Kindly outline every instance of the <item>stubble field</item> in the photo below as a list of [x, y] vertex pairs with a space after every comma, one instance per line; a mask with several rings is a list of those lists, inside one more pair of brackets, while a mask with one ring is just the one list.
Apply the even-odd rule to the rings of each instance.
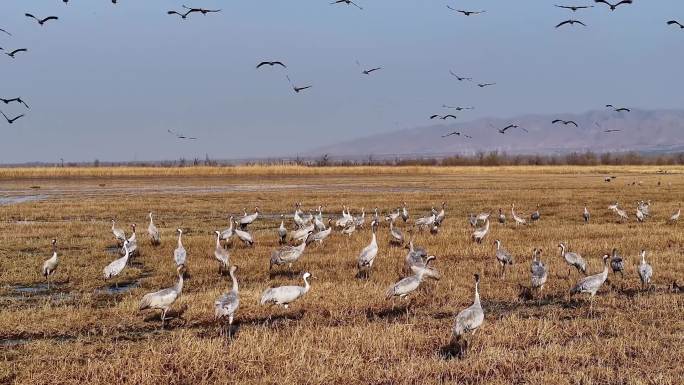
[[[140, 384], [231, 383], [286, 384], [416, 384], [428, 383], [489, 384], [680, 384], [684, 375], [684, 296], [671, 290], [671, 283], [684, 281], [684, 231], [665, 222], [684, 198], [684, 167], [667, 167], [668, 174], [659, 174], [656, 167], [609, 168], [502, 168], [260, 169], [186, 170], [174, 174], [158, 170], [0, 171], [0, 323], [0, 383]], [[357, 215], [377, 207], [383, 215], [406, 201], [411, 217], [407, 223], [397, 222], [405, 234], [415, 219], [446, 201], [446, 219], [438, 235], [415, 231], [415, 243], [437, 257], [435, 264], [443, 278], [424, 282], [418, 292], [403, 300], [385, 300], [385, 290], [401, 277], [406, 249], [389, 246], [388, 225], [383, 221], [378, 231], [379, 252], [369, 280], [356, 279], [356, 257], [371, 239], [368, 213], [365, 227], [348, 238], [336, 230], [323, 246], [311, 245], [290, 272], [284, 267], [268, 273], [269, 254], [278, 247], [276, 231], [282, 213], [291, 232], [295, 201], [307, 210], [323, 205], [324, 217], [338, 218], [345, 203]], [[241, 304], [230, 337], [214, 321], [213, 302], [230, 287], [230, 278], [218, 274], [214, 255], [215, 231], [228, 227], [227, 217], [253, 211], [257, 205], [263, 215], [250, 228], [257, 242], [250, 248], [234, 240], [230, 248], [232, 263], [238, 266]], [[611, 275], [597, 296], [591, 315], [587, 296], [569, 297], [569, 290], [579, 277], [559, 256], [558, 242], [565, 242], [588, 260], [590, 275], [602, 270], [601, 256], [616, 247], [626, 259], [626, 277]], [[143, 294], [171, 286], [176, 282], [174, 256], [177, 228], [183, 228], [190, 276], [174, 309], [181, 314], [161, 330], [158, 313], [137, 311]], [[444, 357], [455, 315], [473, 302], [473, 273], [480, 273], [485, 324], [470, 340], [469, 354], [463, 359]], [[111, 218], [129, 234], [128, 224], [137, 223], [140, 252], [117, 280], [123, 288], [117, 292], [102, 280], [102, 269], [114, 259]], [[314, 274], [311, 291], [288, 309], [258, 305], [260, 294], [271, 285], [302, 284], [302, 272]], [[509, 217], [506, 225], [492, 223], [491, 232], [480, 246], [471, 241], [467, 214], [500, 209]], [[529, 297], [530, 263], [534, 247], [544, 249], [542, 260], [550, 267], [549, 279], [540, 296]], [[50, 239], [57, 238], [60, 263], [48, 292], [40, 272], [43, 261], [51, 256]], [[654, 287], [642, 292], [636, 269], [643, 248], [654, 270]], [[496, 238], [515, 256], [515, 263], [502, 279], [494, 255]], [[538, 223], [516, 227], [509, 216], [512, 202], [527, 218], [539, 203], [542, 217]], [[150, 210], [162, 234], [162, 245], [151, 247], [146, 231]], [[651, 200], [652, 218], [638, 224], [634, 215], [637, 200]], [[620, 224], [606, 206], [617, 201], [630, 213], [630, 221]], [[585, 204], [593, 214], [590, 224], [582, 224], [582, 210]], [[611, 183], [602, 181], [605, 175], [617, 176]]]

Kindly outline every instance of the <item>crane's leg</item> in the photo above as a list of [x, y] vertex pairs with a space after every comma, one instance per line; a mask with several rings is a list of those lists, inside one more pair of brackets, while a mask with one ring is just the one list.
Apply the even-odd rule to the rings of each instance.
[[46, 275], [47, 285], [47, 289], [49, 292], [50, 286], [50, 279], [49, 275], [50, 274]]
[[163, 309], [162, 311], [161, 318], [161, 327], [163, 330], [165, 323], [167, 309]]

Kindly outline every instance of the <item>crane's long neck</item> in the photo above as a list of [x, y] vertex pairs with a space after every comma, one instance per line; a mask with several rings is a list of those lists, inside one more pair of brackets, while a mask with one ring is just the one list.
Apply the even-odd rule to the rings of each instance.
[[130, 252], [127, 244], [125, 244], [124, 247], [125, 254], [124, 256], [124, 260], [127, 261], [128, 261], [130, 254]]
[[474, 304], [480, 305], [479, 285], [479, 281], [476, 281], [475, 286], [475, 291]]
[[216, 247], [218, 248], [222, 247], [220, 245], [220, 233], [217, 233]]
[[306, 277], [302, 280], [304, 280], [304, 291], [305, 293], [309, 291], [310, 287], [310, 285], [308, 281], [308, 277]]
[[184, 282], [183, 274], [182, 270], [178, 273], [179, 279], [176, 285], [175, 289], [179, 295], [182, 293], [183, 286]]
[[564, 256], [565, 255], [565, 251], [566, 249], [564, 244], [560, 244], [561, 254], [561, 256]]
[[149, 215], [150, 223], [150, 225], [154, 225], [153, 221], [153, 217], [151, 212]]
[[182, 248], [183, 247], [182, 242], [182, 232], [179, 232], [178, 241], [178, 248]]
[[230, 274], [232, 281], [232, 291], [236, 293], [238, 292], [238, 282], [235, 276], [233, 269], [231, 269]]
[[646, 255], [645, 251], [642, 251], [641, 254], [641, 264], [646, 264], [645, 257], [645, 253]]
[[374, 231], [372, 234], [371, 246], [376, 246], [377, 244], [376, 235]]

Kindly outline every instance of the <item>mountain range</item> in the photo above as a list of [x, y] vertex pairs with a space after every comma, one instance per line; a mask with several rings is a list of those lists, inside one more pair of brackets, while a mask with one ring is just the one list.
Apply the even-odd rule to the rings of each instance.
[[[550, 115], [532, 114], [519, 116], [508, 119], [484, 118], [462, 123], [457, 121], [378, 134], [320, 147], [308, 152], [309, 156], [329, 155], [351, 157], [406, 155], [447, 155], [452, 154], [471, 155], [481, 151], [498, 151], [510, 154], [562, 154], [576, 151], [611, 152], [635, 151], [657, 153], [667, 153], [684, 151], [684, 110], [647, 110], [633, 109], [629, 112], [617, 112], [607, 109], [603, 111], [591, 111], [583, 113], [562, 113]], [[526, 130], [512, 128], [502, 134], [497, 130], [510, 124], [515, 124]], [[576, 122], [578, 126], [551, 123], [556, 119]], [[472, 139], [456, 135], [443, 138], [442, 136], [454, 131], [471, 136]], [[607, 134], [606, 130], [621, 130]]]

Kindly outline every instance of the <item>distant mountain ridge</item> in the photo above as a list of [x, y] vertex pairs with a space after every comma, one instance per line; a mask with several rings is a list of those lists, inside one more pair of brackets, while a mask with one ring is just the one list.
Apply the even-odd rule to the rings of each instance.
[[[471, 155], [481, 151], [498, 151], [510, 154], [561, 154], [575, 151], [616, 152], [634, 151], [667, 153], [684, 151], [684, 110], [646, 110], [634, 109], [630, 112], [592, 111], [577, 114], [563, 113], [550, 115], [534, 114], [523, 115], [509, 119], [484, 118], [462, 123], [435, 124], [427, 126], [374, 135], [316, 148], [306, 154], [312, 156], [326, 154], [345, 157], [396, 154], [428, 155], [441, 154], [454, 154]], [[510, 129], [503, 135], [496, 130], [511, 124], [515, 124], [525, 128], [528, 132], [517, 129]], [[579, 125], [576, 129], [573, 125], [551, 124], [554, 119], [573, 120]], [[474, 138], [470, 139], [461, 136], [441, 137], [451, 131], [459, 131]], [[621, 132], [607, 133], [603, 131], [617, 129]]]

